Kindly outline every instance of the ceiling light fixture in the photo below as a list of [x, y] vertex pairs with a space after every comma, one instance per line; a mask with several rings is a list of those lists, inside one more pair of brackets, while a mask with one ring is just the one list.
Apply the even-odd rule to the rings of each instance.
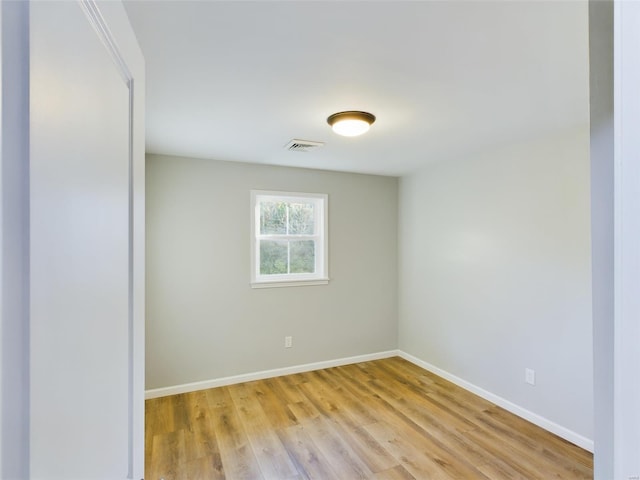
[[340, 135], [352, 137], [360, 135], [368, 131], [371, 124], [373, 124], [376, 118], [375, 116], [367, 112], [359, 111], [345, 111], [333, 114], [327, 118], [327, 122], [332, 128], [334, 132]]

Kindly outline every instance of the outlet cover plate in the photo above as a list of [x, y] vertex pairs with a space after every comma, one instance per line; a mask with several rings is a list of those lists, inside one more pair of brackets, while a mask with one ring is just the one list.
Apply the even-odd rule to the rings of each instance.
[[531, 385], [535, 385], [535, 370], [527, 368], [525, 370], [525, 382]]

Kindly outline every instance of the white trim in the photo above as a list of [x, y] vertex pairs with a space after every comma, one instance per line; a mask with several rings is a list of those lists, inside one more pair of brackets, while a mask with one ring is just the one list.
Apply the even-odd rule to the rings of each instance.
[[76, 0], [114, 64], [116, 70], [129, 90], [129, 187], [128, 210], [129, 293], [128, 324], [129, 346], [128, 350], [129, 424], [128, 438], [129, 464], [127, 478], [142, 478], [144, 471], [144, 346], [144, 311], [145, 259], [144, 250], [145, 222], [144, 187], [145, 183], [144, 140], [145, 69], [143, 56], [125, 10], [119, 2], [103, 2], [96, 0]]
[[640, 204], [640, 164], [638, 160], [640, 113], [640, 94], [638, 88], [640, 77], [640, 63], [637, 46], [639, 41], [640, 4], [636, 2], [614, 2], [614, 311], [613, 328], [614, 332], [613, 369], [614, 392], [613, 403], [613, 453], [614, 477], [622, 479], [640, 479], [640, 458], [637, 453], [640, 448], [640, 413], [637, 406], [640, 401], [640, 352], [637, 347], [640, 334], [640, 300], [637, 289], [640, 278], [640, 220], [637, 215]]
[[95, 0], [78, 0], [78, 2], [85, 13], [89, 21], [95, 30], [98, 37], [102, 42], [115, 64], [119, 73], [127, 85], [134, 79], [126, 61], [121, 53], [117, 43], [114, 38], [109, 27], [104, 19], [100, 10]]
[[[260, 190], [252, 189], [250, 193], [250, 202], [251, 236], [250, 241], [251, 251], [250, 255], [251, 263], [250, 284], [252, 288], [260, 288], [283, 287], [310, 285], [321, 285], [329, 283], [328, 272], [328, 195], [320, 193], [308, 193]], [[258, 237], [288, 240], [295, 237], [288, 235], [258, 236], [259, 224], [258, 201], [259, 197], [270, 197], [287, 202], [292, 202], [298, 200], [307, 202], [312, 201], [315, 205], [314, 212], [315, 216], [316, 230], [315, 235], [303, 235], [299, 238], [312, 240], [316, 241], [315, 262], [315, 272], [299, 274], [263, 275], [259, 274], [259, 244]]]
[[367, 354], [331, 360], [311, 363], [294, 366], [256, 372], [184, 384], [173, 386], [146, 390], [145, 395], [146, 399], [149, 399], [213, 388], [246, 382], [311, 371], [369, 361], [393, 357], [401, 353], [397, 350], [390, 350], [371, 354]]
[[399, 351], [398, 355], [404, 359], [449, 381], [464, 389], [481, 397], [530, 422], [588, 451], [593, 453], [594, 449], [594, 444], [593, 440], [587, 438], [539, 415], [517, 405], [501, 397], [479, 387], [450, 373], [405, 352]]
[[265, 288], [290, 287], [304, 286], [317, 285], [325, 285], [329, 283], [329, 278], [323, 278], [321, 279], [309, 280], [287, 281], [255, 282], [251, 282], [251, 287], [256, 289]]
[[136, 390], [135, 359], [137, 346], [134, 337], [135, 326], [134, 309], [134, 294], [135, 290], [134, 273], [134, 208], [135, 186], [134, 178], [135, 164], [135, 151], [134, 144], [136, 137], [134, 117], [134, 79], [126, 59], [122, 54], [114, 37], [95, 0], [79, 0], [80, 5], [96, 34], [110, 56], [129, 93], [128, 98], [129, 105], [128, 112], [129, 129], [128, 170], [128, 323], [128, 399], [128, 478], [133, 478], [135, 469], [139, 460], [136, 456], [137, 450], [141, 447], [136, 445], [136, 403], [139, 399]]
[[594, 451], [594, 441], [587, 438], [539, 415], [517, 405], [433, 365], [409, 354], [401, 350], [390, 350], [381, 352], [312, 363], [233, 376], [154, 389], [146, 390], [144, 398], [149, 399], [196, 391], [286, 375], [311, 371], [398, 356], [472, 393], [477, 395], [534, 424], [590, 452]]

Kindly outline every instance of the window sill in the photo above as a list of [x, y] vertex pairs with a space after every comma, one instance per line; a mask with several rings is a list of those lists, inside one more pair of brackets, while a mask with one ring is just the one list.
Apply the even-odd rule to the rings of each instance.
[[251, 282], [251, 288], [257, 289], [266, 288], [291, 287], [305, 286], [320, 285], [325, 285], [329, 283], [329, 278], [322, 278], [324, 279], [302, 280], [293, 281], [291, 280], [281, 281], [259, 282]]

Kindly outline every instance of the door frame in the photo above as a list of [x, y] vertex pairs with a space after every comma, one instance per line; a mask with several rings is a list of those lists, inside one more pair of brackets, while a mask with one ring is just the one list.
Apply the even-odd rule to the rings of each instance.
[[[30, 77], [29, 28], [29, 2], [0, 2], [0, 112], [0, 222], [2, 234], [0, 240], [0, 371], [0, 478], [30, 478], [30, 428], [29, 424], [30, 386], [29, 363], [30, 352], [29, 273], [30, 268], [29, 233], [29, 161], [29, 81]], [[125, 74], [130, 90], [130, 189], [129, 193], [130, 241], [130, 324], [129, 362], [130, 366], [129, 467], [127, 478], [140, 479], [144, 474], [144, 402], [145, 232], [145, 149], [144, 145], [145, 83], [144, 60], [122, 2], [113, 1], [77, 0], [79, 4], [121, 73]]]
[[[144, 470], [144, 423], [145, 321], [145, 123], [145, 96], [144, 59], [123, 7], [119, 2], [97, 2], [93, 0], [78, 0], [97, 35], [103, 43], [129, 90], [129, 129], [130, 141], [129, 164], [129, 355], [129, 474], [128, 478], [142, 478]], [[117, 39], [112, 32], [117, 32]]]

